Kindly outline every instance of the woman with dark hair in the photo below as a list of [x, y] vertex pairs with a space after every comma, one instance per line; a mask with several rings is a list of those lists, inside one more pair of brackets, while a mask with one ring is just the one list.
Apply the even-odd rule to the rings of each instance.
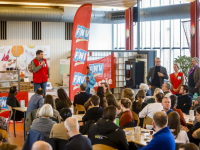
[[199, 139], [195, 139], [194, 135], [192, 134], [194, 134], [196, 130], [200, 128], [200, 107], [197, 107], [195, 111], [196, 111], [196, 118], [198, 122], [192, 127], [189, 129], [186, 127], [182, 126], [181, 129], [186, 131], [190, 142], [195, 143], [197, 145], [199, 145], [200, 140]]
[[173, 111], [169, 113], [168, 118], [168, 124], [169, 128], [171, 131], [175, 138], [175, 143], [189, 143], [189, 140], [186, 132], [185, 131], [180, 129], [180, 118], [178, 113], [174, 111]]
[[114, 106], [115, 107], [117, 111], [117, 115], [121, 112], [121, 108], [118, 104], [118, 102], [113, 94], [108, 94], [106, 97], [107, 102], [108, 106]]
[[119, 126], [122, 127], [129, 123], [133, 121], [133, 116], [131, 111], [130, 108], [132, 104], [131, 100], [127, 98], [123, 98], [119, 103], [119, 105], [120, 105], [123, 112], [123, 113], [119, 121]]
[[183, 126], [187, 126], [187, 124], [185, 120], [184, 116], [181, 110], [176, 108], [175, 109], [177, 102], [177, 96], [176, 95], [172, 95], [170, 96], [171, 102], [171, 108], [172, 110], [177, 112], [179, 114], [182, 127]]
[[[56, 109], [55, 102], [52, 96], [50, 95], [46, 95], [44, 100], [44, 104], [42, 105], [46, 104], [50, 104], [52, 106], [53, 110], [53, 117], [51, 118], [52, 120], [57, 122], [60, 123], [61, 121], [60, 115], [58, 111]], [[40, 117], [39, 114], [40, 108], [38, 109], [36, 114], [37, 118]]]
[[148, 104], [144, 102], [146, 94], [144, 90], [139, 90], [137, 95], [137, 99], [139, 100], [134, 101], [132, 107], [132, 112], [133, 110], [136, 114], [140, 114], [138, 113]]
[[57, 91], [58, 98], [55, 100], [57, 112], [58, 111], [59, 113], [61, 109], [64, 108], [70, 108], [72, 104], [72, 103], [65, 90], [61, 88], [60, 87]]
[[104, 82], [102, 82], [101, 85], [104, 89], [104, 95], [107, 96], [108, 94], [112, 94], [109, 88], [109, 87], [108, 83]]

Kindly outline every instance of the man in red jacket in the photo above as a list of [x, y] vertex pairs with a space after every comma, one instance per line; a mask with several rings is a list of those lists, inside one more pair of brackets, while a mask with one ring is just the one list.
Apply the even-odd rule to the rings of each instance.
[[35, 57], [32, 61], [32, 64], [33, 77], [34, 89], [35, 93], [38, 88], [42, 88], [44, 91], [44, 98], [46, 94], [46, 89], [47, 83], [49, 76], [49, 68], [48, 68], [46, 59], [43, 58], [43, 51], [41, 50], [37, 50], [36, 53], [36, 59]]

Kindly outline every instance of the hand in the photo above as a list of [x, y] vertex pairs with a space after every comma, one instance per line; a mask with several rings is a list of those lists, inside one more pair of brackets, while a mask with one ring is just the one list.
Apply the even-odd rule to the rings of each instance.
[[158, 73], [159, 78], [160, 77], [164, 77], [165, 76], [161, 73]]
[[45, 61], [42, 61], [40, 65], [43, 66], [45, 63]]
[[87, 78], [87, 81], [90, 82], [90, 80], [91, 79]]
[[77, 90], [76, 95], [80, 94], [80, 91], [78, 91]]
[[152, 87], [150, 84], [149, 86], [150, 90]]
[[187, 132], [190, 130], [186, 127], [184, 126], [181, 126], [181, 130], [183, 130]]

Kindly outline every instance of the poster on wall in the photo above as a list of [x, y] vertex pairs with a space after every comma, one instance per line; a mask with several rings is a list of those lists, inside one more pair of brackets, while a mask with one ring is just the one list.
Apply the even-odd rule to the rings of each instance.
[[[47, 61], [48, 67], [50, 67], [50, 46], [45, 45], [43, 46], [36, 45], [36, 46], [19, 45], [17, 46], [1, 46], [0, 49], [0, 57], [1, 65], [6, 65], [6, 68], [18, 68], [21, 70], [20, 75], [23, 76], [32, 76], [31, 69], [31, 62], [36, 56], [36, 51], [38, 50], [42, 50], [43, 52], [43, 57], [48, 60]], [[1, 71], [2, 70], [2, 66], [0, 66]]]

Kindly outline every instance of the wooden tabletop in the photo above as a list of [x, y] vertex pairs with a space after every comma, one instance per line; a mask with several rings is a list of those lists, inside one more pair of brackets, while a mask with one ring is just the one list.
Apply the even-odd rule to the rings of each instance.
[[23, 112], [26, 112], [27, 111], [27, 107], [26, 106], [23, 110], [21, 107], [13, 107], [13, 109]]
[[76, 115], [73, 115], [72, 117], [77, 119], [79, 123], [80, 122], [82, 121], [82, 117], [86, 114], [80, 114]]

